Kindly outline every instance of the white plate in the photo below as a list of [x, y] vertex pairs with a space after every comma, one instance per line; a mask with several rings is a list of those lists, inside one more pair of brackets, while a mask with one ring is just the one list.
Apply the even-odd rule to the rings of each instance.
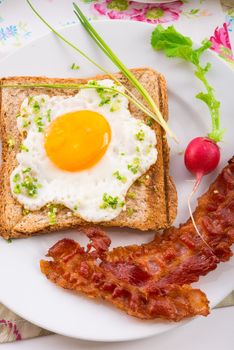
[[[141, 321], [128, 316], [109, 305], [99, 301], [94, 301], [82, 296], [60, 289], [47, 280], [39, 271], [39, 262], [51, 245], [65, 236], [84, 242], [85, 239], [75, 232], [53, 234], [18, 240], [9, 245], [1, 238], [0, 243], [0, 276], [1, 280], [0, 295], [1, 302], [23, 317], [36, 324], [60, 334], [82, 339], [101, 341], [116, 341], [137, 339], [161, 333], [179, 325], [160, 321]], [[205, 135], [209, 129], [210, 123], [210, 118], [206, 107], [193, 96], [202, 88], [194, 77], [191, 66], [178, 60], [165, 58], [162, 54], [154, 52], [150, 46], [150, 36], [153, 29], [151, 25], [135, 22], [119, 21], [107, 22], [96, 21], [95, 26], [128, 67], [142, 67], [147, 66], [155, 68], [164, 74], [168, 82], [170, 111], [170, 124], [180, 140], [180, 145], [176, 145], [171, 141], [171, 171], [176, 183], [179, 197], [179, 211], [177, 223], [182, 222], [188, 217], [186, 202], [188, 194], [192, 187], [191, 176], [186, 172], [183, 162], [183, 157], [178, 153], [183, 150], [190, 139], [198, 135]], [[70, 77], [91, 76], [97, 74], [97, 69], [88, 63], [54, 36], [51, 34], [36, 41], [5, 59], [1, 63], [1, 75], [45, 75], [53, 77]], [[222, 124], [227, 130], [222, 146], [222, 159], [219, 169], [224, 166], [233, 153], [233, 89], [234, 79], [233, 72], [220, 60], [210, 52], [204, 57], [213, 64], [213, 68], [209, 75], [209, 79], [215, 87], [218, 98], [222, 101]], [[234, 264], [232, 260], [200, 280], [198, 286], [207, 293], [212, 307], [224, 298], [234, 287]], [[113, 70], [112, 66], [95, 46], [81, 27], [77, 25], [62, 30], [63, 34], [71, 40], [76, 43], [97, 61], [108, 69]], [[145, 242], [151, 238], [152, 234], [117, 229], [109, 231], [113, 240], [113, 245], [122, 245]], [[205, 177], [199, 193], [205, 190], [216, 174]], [[80, 71], [72, 71], [68, 68], [74, 61], [81, 66]]]

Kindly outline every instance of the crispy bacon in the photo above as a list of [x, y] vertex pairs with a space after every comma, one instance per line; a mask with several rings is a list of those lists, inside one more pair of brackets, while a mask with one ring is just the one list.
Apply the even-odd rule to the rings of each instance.
[[[53, 261], [41, 261], [41, 270], [51, 281], [66, 289], [82, 292], [92, 298], [102, 298], [109, 301], [117, 307], [125, 311], [130, 315], [136, 316], [143, 319], [152, 319], [158, 317], [177, 321], [189, 315], [193, 316], [197, 314], [207, 315], [208, 309], [208, 304], [205, 295], [200, 291], [187, 286], [169, 285], [152, 293], [148, 293], [144, 288], [144, 281], [148, 281], [148, 274], [141, 269], [132, 265], [125, 265], [122, 274], [118, 264], [118, 272], [107, 268], [107, 266], [100, 265], [92, 254], [86, 252], [77, 242], [67, 239], [63, 239], [54, 245], [48, 252], [48, 256], [53, 258]], [[143, 282], [141, 287], [138, 282], [139, 278]]]
[[87, 252], [90, 252], [92, 248], [94, 249], [93, 254], [94, 257], [99, 257], [103, 255], [103, 253], [107, 251], [111, 243], [111, 241], [104, 231], [97, 227], [84, 227], [82, 230], [87, 236], [90, 240], [90, 242], [87, 246]]
[[231, 246], [234, 242], [234, 159], [232, 159], [206, 193], [199, 199], [197, 208], [194, 215], [199, 230], [207, 244], [197, 234], [190, 220], [178, 228], [173, 227], [164, 231], [163, 234], [157, 234], [152, 242], [140, 246], [136, 245], [115, 248], [111, 251], [107, 251], [111, 241], [102, 230], [95, 228], [84, 229], [91, 240], [91, 242], [86, 251], [76, 242], [66, 239], [59, 241], [48, 251], [48, 256], [53, 258], [53, 261], [41, 261], [41, 269], [48, 279], [62, 287], [84, 293], [93, 299], [98, 297], [108, 301], [129, 314], [144, 319], [152, 319], [158, 317], [174, 321], [178, 321], [186, 317], [197, 315], [207, 315], [209, 311], [208, 302], [204, 293], [197, 289], [193, 289], [189, 284], [198, 280], [200, 276], [205, 275], [216, 268], [218, 263], [228, 261], [232, 255]]

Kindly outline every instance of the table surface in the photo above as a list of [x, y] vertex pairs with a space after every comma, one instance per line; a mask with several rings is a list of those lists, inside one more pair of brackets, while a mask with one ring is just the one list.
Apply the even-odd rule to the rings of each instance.
[[60, 350], [147, 350], [168, 350], [172, 349], [177, 350], [218, 350], [222, 349], [229, 350], [234, 350], [234, 334], [233, 330], [234, 320], [234, 307], [216, 309], [207, 319], [203, 318], [199, 318], [193, 322], [172, 331], [158, 336], [139, 341], [118, 343], [113, 344], [107, 343], [93, 343], [80, 341], [73, 339], [64, 337], [57, 335], [53, 335], [17, 342], [2, 345], [1, 349], [8, 350], [49, 350], [53, 349]]

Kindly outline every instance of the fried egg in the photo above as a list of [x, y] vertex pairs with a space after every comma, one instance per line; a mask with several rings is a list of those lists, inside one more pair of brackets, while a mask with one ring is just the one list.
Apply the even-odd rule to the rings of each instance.
[[21, 105], [20, 113], [17, 117], [17, 126], [24, 139], [21, 150], [16, 156], [18, 164], [10, 176], [10, 181], [12, 194], [26, 209], [31, 211], [40, 209], [46, 205], [60, 204], [70, 209], [74, 215], [78, 215], [87, 221], [94, 222], [109, 221], [116, 217], [125, 207], [126, 194], [132, 184], [150, 168], [157, 161], [156, 139], [155, 132], [143, 122], [136, 119], [130, 112], [128, 108], [128, 100], [119, 93], [109, 92], [100, 87], [107, 86], [122, 91], [122, 87], [117, 86], [111, 79], [92, 82], [95, 88], [87, 89], [82, 89], [73, 97], [39, 95], [26, 98]]

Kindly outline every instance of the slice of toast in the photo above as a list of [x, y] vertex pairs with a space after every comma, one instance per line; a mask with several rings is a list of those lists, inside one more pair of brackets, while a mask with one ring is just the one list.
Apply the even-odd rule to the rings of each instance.
[[[10, 189], [10, 174], [17, 165], [16, 155], [22, 142], [22, 137], [18, 131], [16, 123], [16, 116], [19, 112], [22, 101], [28, 96], [41, 94], [70, 96], [76, 94], [79, 90], [36, 88], [24, 89], [19, 87], [19, 89], [12, 88], [0, 89], [1, 96], [0, 107], [2, 151], [2, 162], [0, 182], [0, 233], [5, 239], [24, 237], [47, 232], [73, 228], [90, 223], [77, 216], [72, 215], [70, 210], [64, 207], [59, 207], [56, 225], [50, 225], [47, 207], [24, 215], [23, 206], [13, 198]], [[169, 175], [169, 151], [164, 130], [154, 121], [152, 126], [157, 136], [157, 146], [158, 156], [157, 161], [142, 178], [134, 183], [129, 190], [135, 193], [134, 198], [127, 197], [126, 206], [134, 209], [133, 214], [129, 215], [129, 211], [123, 211], [113, 220], [99, 224], [103, 226], [112, 226], [133, 228], [145, 231], [165, 228], [170, 226], [176, 215], [177, 209], [177, 196], [175, 187]], [[166, 83], [162, 75], [150, 69], [134, 69], [133, 72], [159, 106], [166, 121], [168, 117], [167, 92]], [[85, 79], [69, 79], [38, 77], [14, 77], [1, 79], [1, 84], [7, 85], [12, 84], [67, 83], [85, 83], [89, 80], [97, 80], [109, 78], [103, 75]], [[143, 102], [141, 96], [122, 74], [116, 74], [123, 84]], [[138, 119], [147, 120], [147, 116], [134, 105], [130, 103], [129, 108], [132, 114]], [[15, 141], [14, 147], [9, 147], [8, 143], [9, 137]]]

